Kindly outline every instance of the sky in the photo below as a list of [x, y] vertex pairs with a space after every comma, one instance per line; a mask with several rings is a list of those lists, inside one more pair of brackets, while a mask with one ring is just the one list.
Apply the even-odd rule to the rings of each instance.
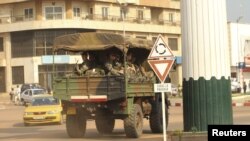
[[250, 24], [250, 0], [226, 0], [227, 8], [227, 20], [231, 22], [237, 22], [237, 19], [242, 16], [242, 19], [238, 22], [242, 23], [246, 23]]

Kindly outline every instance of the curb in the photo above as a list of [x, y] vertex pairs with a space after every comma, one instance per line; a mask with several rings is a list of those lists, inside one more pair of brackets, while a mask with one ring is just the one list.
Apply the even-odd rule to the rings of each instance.
[[[248, 106], [250, 106], [250, 101], [242, 103], [233, 102], [232, 105], [234, 107]], [[170, 107], [181, 107], [182, 105], [182, 103], [175, 103], [170, 105], [172, 106]]]
[[250, 106], [250, 102], [245, 102], [243, 103], [232, 103], [232, 106], [235, 107], [248, 106]]

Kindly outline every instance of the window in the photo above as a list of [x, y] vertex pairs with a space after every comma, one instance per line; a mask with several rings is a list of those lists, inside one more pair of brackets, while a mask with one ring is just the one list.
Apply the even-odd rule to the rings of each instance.
[[54, 6], [52, 7], [45, 7], [45, 16], [46, 20], [50, 20], [61, 19], [63, 18], [63, 12], [62, 7]]
[[12, 56], [13, 58], [20, 57], [29, 57], [33, 55], [33, 34], [35, 34], [31, 31], [27, 31], [23, 32], [12, 32], [11, 35], [11, 46]]
[[[11, 35], [11, 46], [12, 56], [13, 58], [22, 57], [42, 56], [43, 55], [52, 55], [52, 51], [53, 41], [55, 38], [55, 37], [68, 34], [76, 33], [76, 30], [45, 30], [43, 31], [34, 31], [36, 32], [31, 31], [17, 32], [12, 32]], [[59, 53], [62, 54], [66, 54], [65, 50]], [[79, 32], [82, 32], [80, 29]], [[0, 47], [1, 49], [1, 44]], [[0, 41], [1, 43], [1, 39]]]
[[142, 20], [143, 20], [144, 16], [143, 10], [138, 10], [137, 13], [137, 19]]
[[146, 39], [146, 36], [142, 36], [138, 35], [140, 36], [136, 36], [136, 38], [142, 39]]
[[93, 7], [89, 8], [89, 14], [91, 14], [92, 16], [93, 12], [93, 8], [91, 8]]
[[172, 50], [173, 50], [177, 51], [178, 49], [178, 39], [176, 38], [168, 38], [168, 44], [171, 49]]
[[12, 83], [15, 84], [24, 84], [24, 67], [22, 66], [14, 66], [16, 67], [12, 67]]
[[[76, 31], [74, 30], [48, 30], [46, 31], [36, 31], [34, 36], [35, 47], [35, 51], [34, 55], [37, 56], [48, 55], [52, 55], [52, 52], [53, 42], [55, 38], [55, 37], [68, 34], [76, 33]], [[60, 54], [66, 54], [66, 52], [64, 51], [60, 52], [58, 53]]]
[[81, 15], [81, 11], [79, 7], [74, 7], [73, 10], [73, 16], [76, 17], [80, 17]]
[[0, 37], [0, 51], [4, 51], [4, 42], [3, 37]]
[[102, 17], [105, 19], [109, 18], [108, 17], [108, 7], [102, 7]]
[[7, 85], [6, 78], [6, 73], [9, 73], [7, 72], [6, 72], [6, 68], [5, 67], [1, 67], [0, 65], [0, 81], [1, 79], [0, 84], [0, 92], [6, 92], [6, 83]]
[[123, 8], [120, 9], [120, 18], [122, 19], [124, 15], [124, 19], [126, 19], [127, 13], [126, 14], [127, 9], [123, 7]]
[[170, 22], [174, 22], [174, 13], [169, 13], [169, 20]]
[[24, 9], [25, 20], [26, 19], [33, 19], [33, 9], [31, 8], [27, 8], [29, 9]]

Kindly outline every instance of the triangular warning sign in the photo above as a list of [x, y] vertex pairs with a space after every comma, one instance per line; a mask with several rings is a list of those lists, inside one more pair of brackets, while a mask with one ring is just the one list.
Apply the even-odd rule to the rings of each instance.
[[148, 62], [151, 67], [155, 73], [162, 83], [164, 82], [174, 62], [174, 60], [148, 60]]
[[149, 53], [148, 59], [153, 59], [163, 57], [163, 58], [166, 57], [172, 57], [173, 55], [172, 51], [171, 50], [167, 44], [165, 43], [164, 38], [160, 35], [159, 35], [152, 49], [151, 50], [150, 55]]

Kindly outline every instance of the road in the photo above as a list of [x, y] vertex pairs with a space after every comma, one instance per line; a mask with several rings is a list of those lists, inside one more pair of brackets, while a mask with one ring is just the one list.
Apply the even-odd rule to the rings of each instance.
[[[24, 107], [20, 106], [16, 106], [11, 104], [3, 105], [0, 104], [0, 140], [3, 141], [42, 141], [46, 140], [61, 141], [66, 141], [70, 140], [79, 141], [83, 139], [73, 139], [68, 137], [65, 128], [65, 124], [61, 125], [53, 125], [33, 126], [25, 127], [22, 122], [22, 116]], [[123, 123], [121, 120], [117, 120], [114, 132], [112, 135], [107, 135], [103, 136], [99, 135], [95, 128], [95, 125], [93, 121], [88, 121], [87, 126], [86, 136], [84, 139], [86, 141], [101, 141], [120, 140], [124, 141], [129, 140], [131, 141], [131, 139], [126, 138], [123, 128]], [[182, 107], [170, 107], [170, 119], [168, 129], [169, 132], [179, 130], [183, 130], [182, 115]], [[250, 124], [250, 107], [233, 107], [234, 115], [234, 124]], [[135, 140], [140, 141], [153, 141], [151, 140], [158, 141], [162, 141], [162, 134], [152, 134], [149, 127], [147, 119], [144, 122], [144, 132], [141, 138]]]

